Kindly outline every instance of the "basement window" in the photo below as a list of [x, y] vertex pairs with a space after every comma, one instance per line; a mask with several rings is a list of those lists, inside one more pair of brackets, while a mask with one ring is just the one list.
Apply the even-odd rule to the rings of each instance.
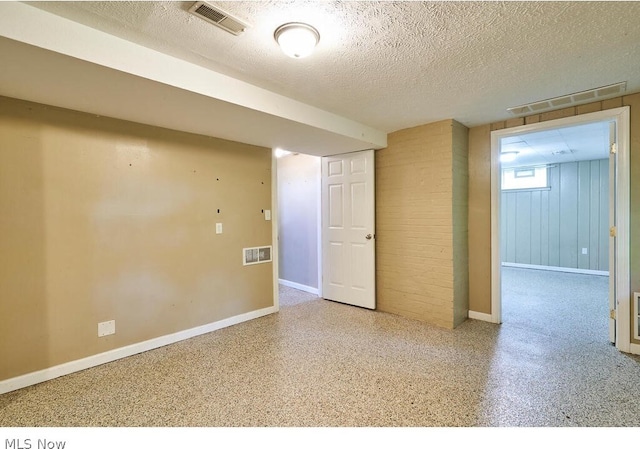
[[516, 168], [502, 169], [502, 190], [536, 189], [549, 188], [548, 181], [547, 166], [540, 166], [538, 167]]

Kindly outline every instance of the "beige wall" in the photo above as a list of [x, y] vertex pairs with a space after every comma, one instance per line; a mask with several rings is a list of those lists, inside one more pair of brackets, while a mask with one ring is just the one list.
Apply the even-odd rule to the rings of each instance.
[[451, 119], [395, 132], [388, 136], [388, 147], [376, 152], [376, 246], [377, 306], [379, 310], [451, 328], [466, 318], [466, 277], [464, 268], [454, 277], [454, 258], [460, 256], [455, 265], [465, 266], [466, 251], [461, 251], [466, 245], [465, 225], [453, 222], [466, 216], [466, 190], [464, 176], [454, 178], [454, 167], [466, 164], [466, 128]]
[[536, 115], [475, 127], [469, 130], [469, 286], [470, 290], [469, 303], [469, 310], [485, 313], [491, 313], [491, 287], [490, 283], [491, 273], [490, 221], [491, 213], [490, 186], [490, 154], [491, 150], [490, 133], [495, 130], [518, 126], [625, 106], [630, 106], [630, 289], [630, 299], [633, 291], [640, 291], [640, 204], [640, 159], [640, 93], [613, 99]]
[[486, 125], [469, 129], [468, 184], [468, 241], [469, 251], [468, 255], [469, 267], [469, 310], [487, 314], [491, 314], [491, 223], [490, 158], [491, 144], [490, 125]]
[[[0, 97], [0, 296], [0, 381], [24, 374], [273, 305], [272, 270], [271, 263], [242, 267], [242, 247], [271, 244], [271, 223], [264, 220], [262, 209], [271, 208], [271, 153], [268, 149], [121, 121]], [[97, 338], [97, 322], [116, 320], [116, 335]], [[224, 223], [224, 234], [215, 235], [215, 222]]]

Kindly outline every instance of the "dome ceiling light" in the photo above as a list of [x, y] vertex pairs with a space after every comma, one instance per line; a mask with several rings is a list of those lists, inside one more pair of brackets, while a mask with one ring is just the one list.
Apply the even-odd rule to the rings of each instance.
[[280, 46], [282, 50], [286, 55], [297, 59], [307, 57], [312, 53], [320, 38], [318, 31], [313, 27], [307, 24], [295, 22], [293, 23], [287, 23], [282, 25], [275, 30], [274, 37], [276, 41]]
[[502, 152], [500, 156], [500, 161], [503, 162], [510, 162], [515, 161], [518, 155], [518, 151], [508, 151], [506, 152]]

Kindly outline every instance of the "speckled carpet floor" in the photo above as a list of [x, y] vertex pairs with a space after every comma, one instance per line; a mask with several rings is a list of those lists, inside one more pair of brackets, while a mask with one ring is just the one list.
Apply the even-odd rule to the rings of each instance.
[[453, 331], [379, 312], [370, 311], [319, 299], [312, 295], [282, 287], [281, 312], [185, 341], [0, 396], [0, 426], [111, 426], [253, 426], [418, 426], [636, 426], [640, 425], [640, 358], [619, 353], [607, 340], [607, 277], [506, 268], [502, 326], [470, 319]]

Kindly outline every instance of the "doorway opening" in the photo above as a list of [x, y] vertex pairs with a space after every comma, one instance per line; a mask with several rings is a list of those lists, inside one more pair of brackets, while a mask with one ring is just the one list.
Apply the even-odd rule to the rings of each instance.
[[296, 154], [273, 158], [273, 164], [275, 193], [273, 202], [276, 208], [273, 239], [277, 242], [277, 263], [274, 268], [276, 307], [280, 306], [280, 286], [295, 289], [315, 295], [312, 299], [321, 297], [328, 300], [375, 310], [375, 252], [374, 149], [321, 157]]
[[[569, 319], [583, 315], [594, 319], [583, 325], [589, 327], [609, 322], [609, 338], [621, 351], [628, 351], [629, 340], [628, 219], [628, 107], [492, 132], [492, 321], [498, 323], [508, 320], [548, 326], [567, 324]], [[605, 324], [602, 338], [607, 338]]]
[[314, 300], [321, 296], [321, 252], [320, 229], [321, 205], [321, 157], [295, 153], [284, 153], [275, 158], [277, 177], [276, 189], [277, 197], [277, 235], [278, 259], [277, 286], [279, 293], [279, 307], [291, 306]]

